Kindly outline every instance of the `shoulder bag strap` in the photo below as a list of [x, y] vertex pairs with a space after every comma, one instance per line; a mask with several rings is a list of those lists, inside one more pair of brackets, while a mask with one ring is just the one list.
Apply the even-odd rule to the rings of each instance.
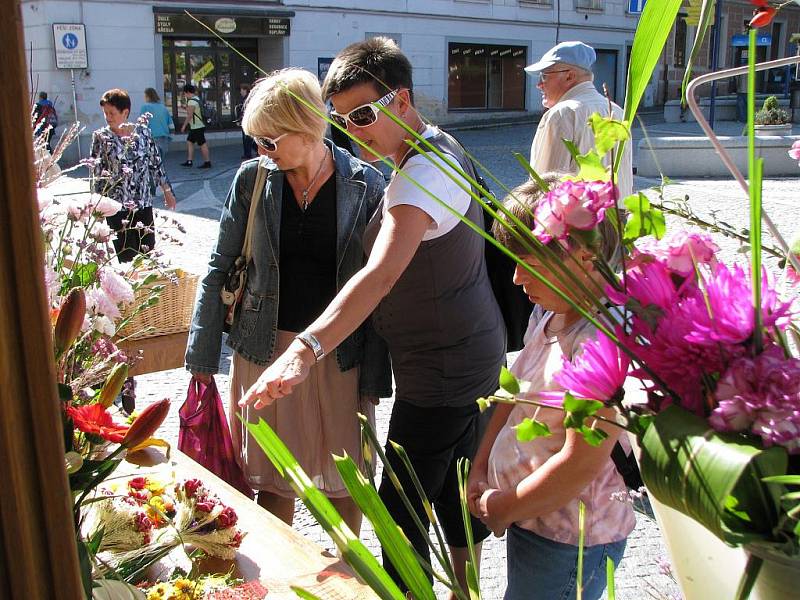
[[263, 166], [261, 157], [259, 159], [257, 172], [251, 198], [244, 243], [242, 251], [242, 255], [249, 261], [251, 253], [251, 249], [253, 233], [253, 223], [260, 198], [264, 189], [267, 175], [267, 169]]

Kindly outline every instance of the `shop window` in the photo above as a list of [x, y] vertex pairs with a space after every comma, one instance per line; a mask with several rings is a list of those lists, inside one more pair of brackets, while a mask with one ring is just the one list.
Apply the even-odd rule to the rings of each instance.
[[598, 10], [603, 10], [603, 4], [602, 0], [575, 0], [575, 8], [578, 9]]
[[448, 76], [448, 110], [525, 110], [525, 85], [526, 47], [512, 46], [453, 43], [449, 45]]

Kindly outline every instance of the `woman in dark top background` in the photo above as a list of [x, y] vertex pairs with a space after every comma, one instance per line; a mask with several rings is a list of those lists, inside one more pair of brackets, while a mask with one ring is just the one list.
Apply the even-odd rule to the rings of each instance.
[[[230, 401], [232, 434], [249, 483], [258, 493], [258, 503], [289, 524], [293, 520], [294, 494], [235, 416], [238, 401], [266, 367], [319, 315], [348, 279], [366, 263], [361, 240], [367, 221], [381, 201], [384, 180], [377, 171], [324, 139], [325, 120], [298, 100], [297, 96], [324, 114], [319, 83], [311, 73], [300, 69], [285, 69], [257, 82], [247, 98], [242, 119], [243, 131], [254, 139], [263, 158], [243, 163], [231, 187], [221, 219], [219, 235], [195, 310], [186, 357], [186, 368], [202, 382], [218, 370], [224, 311], [219, 294], [229, 268], [241, 253], [257, 169], [267, 168], [267, 179], [253, 223], [252, 251], [246, 287], [227, 341], [234, 350]], [[386, 348], [367, 322], [331, 355], [320, 360], [314, 376], [295, 390], [290, 401], [257, 410], [251, 407], [242, 410], [244, 418], [251, 423], [262, 417], [274, 428], [315, 484], [328, 495], [353, 531], [360, 531], [361, 515], [345, 489], [330, 455], [345, 452], [361, 463], [360, 428], [356, 413], [373, 414], [378, 397], [391, 395], [391, 375]]]

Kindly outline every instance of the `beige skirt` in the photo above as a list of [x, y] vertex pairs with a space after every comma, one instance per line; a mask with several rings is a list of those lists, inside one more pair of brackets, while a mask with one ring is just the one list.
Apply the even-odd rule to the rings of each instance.
[[[291, 394], [258, 411], [251, 406], [240, 408], [237, 402], [267, 367], [253, 364], [234, 352], [230, 382], [230, 412], [229, 416], [234, 447], [241, 465], [252, 488], [285, 497], [294, 497], [295, 493], [288, 484], [277, 472], [264, 453], [236, 416], [236, 412], [241, 410], [246, 422], [256, 423], [261, 417], [273, 428], [295, 457], [313, 483], [328, 496], [336, 498], [348, 495], [335, 467], [331, 454], [342, 455], [345, 451], [362, 469], [363, 465], [360, 429], [357, 412], [367, 415], [374, 427], [374, 406], [369, 402], [361, 403], [359, 392], [359, 367], [340, 372], [334, 353], [325, 357], [313, 367], [307, 380], [294, 388]], [[289, 346], [296, 334], [278, 330], [275, 351], [275, 359]]]

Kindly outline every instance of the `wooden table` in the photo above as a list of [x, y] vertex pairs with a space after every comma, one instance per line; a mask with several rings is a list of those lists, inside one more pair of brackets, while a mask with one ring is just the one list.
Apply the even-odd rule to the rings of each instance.
[[188, 340], [188, 331], [179, 333], [148, 338], [122, 341], [118, 343], [118, 347], [130, 355], [135, 355], [137, 351], [142, 350], [142, 359], [128, 372], [131, 376], [184, 367], [184, 357]]
[[371, 589], [360, 581], [346, 564], [300, 534], [182, 453], [173, 448], [169, 459], [160, 451], [150, 448], [129, 457], [134, 463], [123, 461], [118, 470], [120, 473], [133, 476], [151, 474], [172, 477], [177, 480], [198, 478], [226, 504], [234, 508], [238, 516], [238, 526], [245, 535], [235, 560], [207, 559], [201, 563], [201, 569], [208, 573], [225, 573], [233, 566], [235, 575], [247, 581], [259, 580], [268, 590], [267, 600], [282, 598], [298, 598], [289, 587], [295, 585], [307, 589], [317, 596], [326, 600], [373, 600], [377, 597]]

